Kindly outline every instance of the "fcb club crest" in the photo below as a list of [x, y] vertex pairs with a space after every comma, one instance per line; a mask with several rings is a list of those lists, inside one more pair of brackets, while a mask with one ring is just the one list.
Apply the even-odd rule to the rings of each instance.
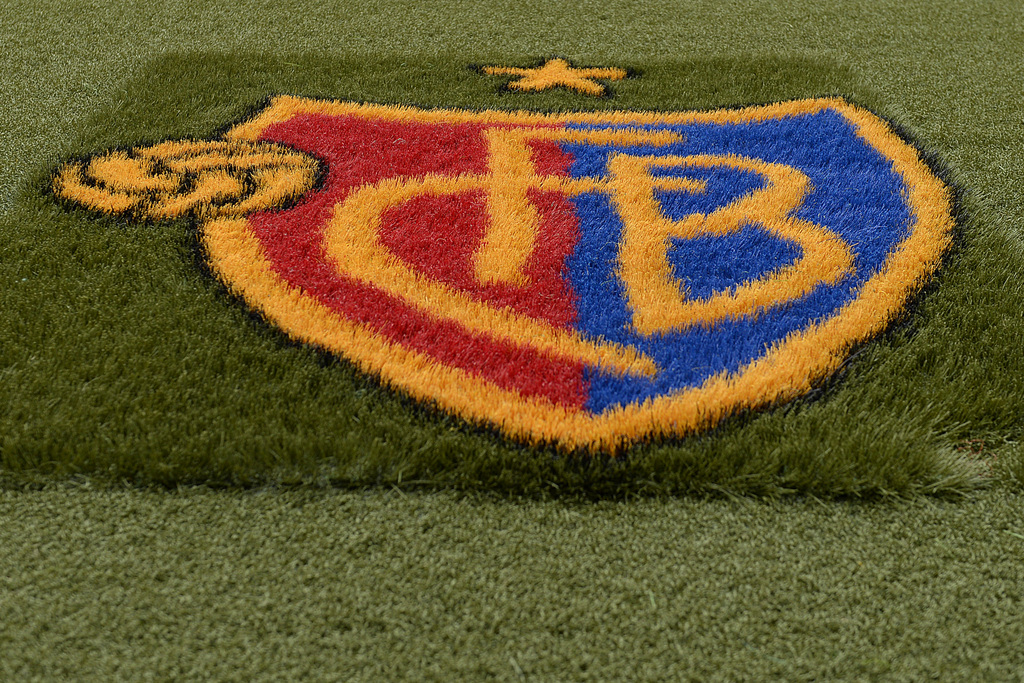
[[712, 112], [544, 113], [444, 110], [314, 100], [283, 96], [215, 141], [172, 141], [65, 163], [53, 175], [56, 195], [93, 210], [145, 220], [194, 215], [213, 271], [254, 309], [294, 339], [327, 349], [413, 397], [524, 442], [613, 451], [646, 437], [685, 435], [712, 426], [728, 414], [798, 397], [841, 365], [852, 346], [885, 328], [938, 265], [953, 230], [950, 192], [907, 143], [876, 115], [839, 99], [818, 99]]

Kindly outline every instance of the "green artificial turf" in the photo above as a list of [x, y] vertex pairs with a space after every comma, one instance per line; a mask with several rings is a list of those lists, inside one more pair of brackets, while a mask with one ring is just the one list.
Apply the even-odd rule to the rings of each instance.
[[1024, 506], [1019, 495], [989, 493], [969, 502], [779, 503], [677, 499], [574, 504], [382, 491], [179, 491], [96, 490], [64, 486], [28, 495], [0, 491], [0, 651], [0, 678], [5, 680], [402, 681], [1017, 681], [1024, 675], [1024, 619]]
[[[482, 680], [1020, 680], [1024, 459], [1024, 359], [1021, 280], [1024, 231], [1024, 18], [1018, 2], [603, 1], [599, 3], [369, 2], [150, 2], [1, 2], [0, 24], [0, 678], [16, 680]], [[563, 92], [523, 97], [528, 107], [691, 107], [837, 92], [894, 120], [937, 157], [963, 192], [961, 239], [939, 279], [904, 325], [869, 346], [815, 400], [731, 421], [706, 437], [636, 448], [622, 464], [572, 461], [526, 451], [422, 408], [256, 322], [198, 267], [188, 224], [127, 225], [65, 210], [41, 191], [46, 174], [68, 155], [180, 135], [209, 135], [273, 91], [432, 105], [508, 106], [496, 84], [463, 65], [536, 60], [556, 53], [582, 64], [634, 67], [646, 75], [614, 84], [615, 99], [595, 101]], [[650, 492], [801, 495], [779, 500], [645, 497]], [[440, 489], [496, 490], [528, 497], [458, 496]]]

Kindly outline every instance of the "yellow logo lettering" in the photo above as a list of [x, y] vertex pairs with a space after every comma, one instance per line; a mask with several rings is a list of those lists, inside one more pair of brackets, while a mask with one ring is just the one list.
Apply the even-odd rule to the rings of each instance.
[[[439, 196], [481, 191], [486, 198], [488, 221], [481, 244], [473, 256], [476, 279], [484, 284], [504, 284], [521, 287], [530, 285], [524, 269], [534, 250], [540, 219], [527, 194], [532, 190], [557, 191], [571, 197], [586, 192], [612, 192], [608, 178], [569, 178], [537, 174], [528, 144], [533, 139], [605, 145], [664, 145], [682, 141], [678, 135], [661, 131], [625, 130], [573, 130], [541, 128], [493, 128], [486, 131], [489, 153], [487, 174], [427, 175], [416, 178], [391, 178], [357, 189], [337, 206], [325, 236], [327, 251], [342, 273], [378, 287], [439, 319], [455, 320], [466, 329], [520, 345], [528, 345], [556, 356], [576, 360], [620, 374], [653, 375], [657, 368], [651, 359], [633, 349], [607, 341], [586, 339], [576, 331], [563, 329], [472, 298], [446, 284], [426, 278], [393, 255], [378, 239], [382, 214], [419, 196]], [[701, 180], [665, 178], [653, 181], [658, 188], [696, 190], [704, 187]]]
[[[852, 257], [850, 246], [828, 228], [792, 216], [811, 186], [807, 176], [793, 167], [735, 155], [635, 156], [613, 155], [608, 164], [613, 201], [624, 225], [619, 252], [619, 272], [637, 331], [649, 335], [701, 325], [708, 326], [725, 319], [753, 316], [766, 309], [807, 295], [820, 283], [834, 283], [851, 271]], [[668, 260], [669, 240], [728, 235], [746, 226], [753, 226], [801, 246], [804, 255], [799, 260], [764, 277], [715, 294], [706, 299], [689, 299], [686, 287], [674, 276]], [[708, 214], [694, 213], [679, 221], [665, 217], [654, 194], [663, 179], [651, 176], [652, 168], [724, 168], [755, 172], [764, 178], [764, 187]]]

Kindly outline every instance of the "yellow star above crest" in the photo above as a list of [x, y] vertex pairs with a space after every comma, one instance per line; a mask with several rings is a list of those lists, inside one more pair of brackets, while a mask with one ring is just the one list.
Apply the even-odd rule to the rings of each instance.
[[606, 90], [604, 86], [593, 79], [610, 80], [621, 80], [628, 75], [625, 69], [613, 67], [605, 68], [573, 68], [566, 59], [557, 58], [548, 60], [543, 66], [532, 68], [524, 68], [500, 66], [484, 66], [482, 71], [489, 75], [508, 75], [521, 76], [521, 78], [508, 84], [509, 89], [521, 91], [538, 91], [556, 87], [563, 87], [594, 96], [604, 95]]

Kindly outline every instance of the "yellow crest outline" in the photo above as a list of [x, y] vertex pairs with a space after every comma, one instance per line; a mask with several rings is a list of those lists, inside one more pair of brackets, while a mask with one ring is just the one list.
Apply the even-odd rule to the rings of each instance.
[[380, 337], [374, 331], [347, 320], [290, 286], [274, 271], [244, 218], [211, 218], [205, 222], [202, 237], [216, 272], [251, 305], [295, 338], [349, 358], [365, 371], [421, 400], [432, 402], [471, 421], [493, 424], [507, 435], [536, 443], [550, 440], [567, 449], [588, 448], [615, 451], [644, 436], [681, 436], [712, 425], [731, 412], [796, 397], [810, 389], [815, 381], [837, 370], [850, 347], [883, 330], [921, 283], [934, 272], [952, 238], [951, 193], [920, 158], [917, 150], [894, 133], [887, 123], [872, 113], [837, 98], [812, 99], [732, 110], [672, 113], [630, 112], [547, 114], [529, 112], [424, 110], [408, 107], [324, 101], [282, 96], [250, 121], [235, 126], [225, 136], [227, 140], [255, 142], [268, 127], [304, 113], [397, 121], [450, 123], [539, 124], [590, 123], [624, 125], [651, 123], [732, 123], [760, 121], [833, 109], [851, 123], [858, 136], [888, 159], [905, 184], [913, 225], [907, 238], [888, 257], [883, 268], [866, 282], [858, 297], [828, 319], [788, 336], [734, 374], [719, 373], [699, 386], [592, 415], [558, 406], [540, 398], [526, 398]]

